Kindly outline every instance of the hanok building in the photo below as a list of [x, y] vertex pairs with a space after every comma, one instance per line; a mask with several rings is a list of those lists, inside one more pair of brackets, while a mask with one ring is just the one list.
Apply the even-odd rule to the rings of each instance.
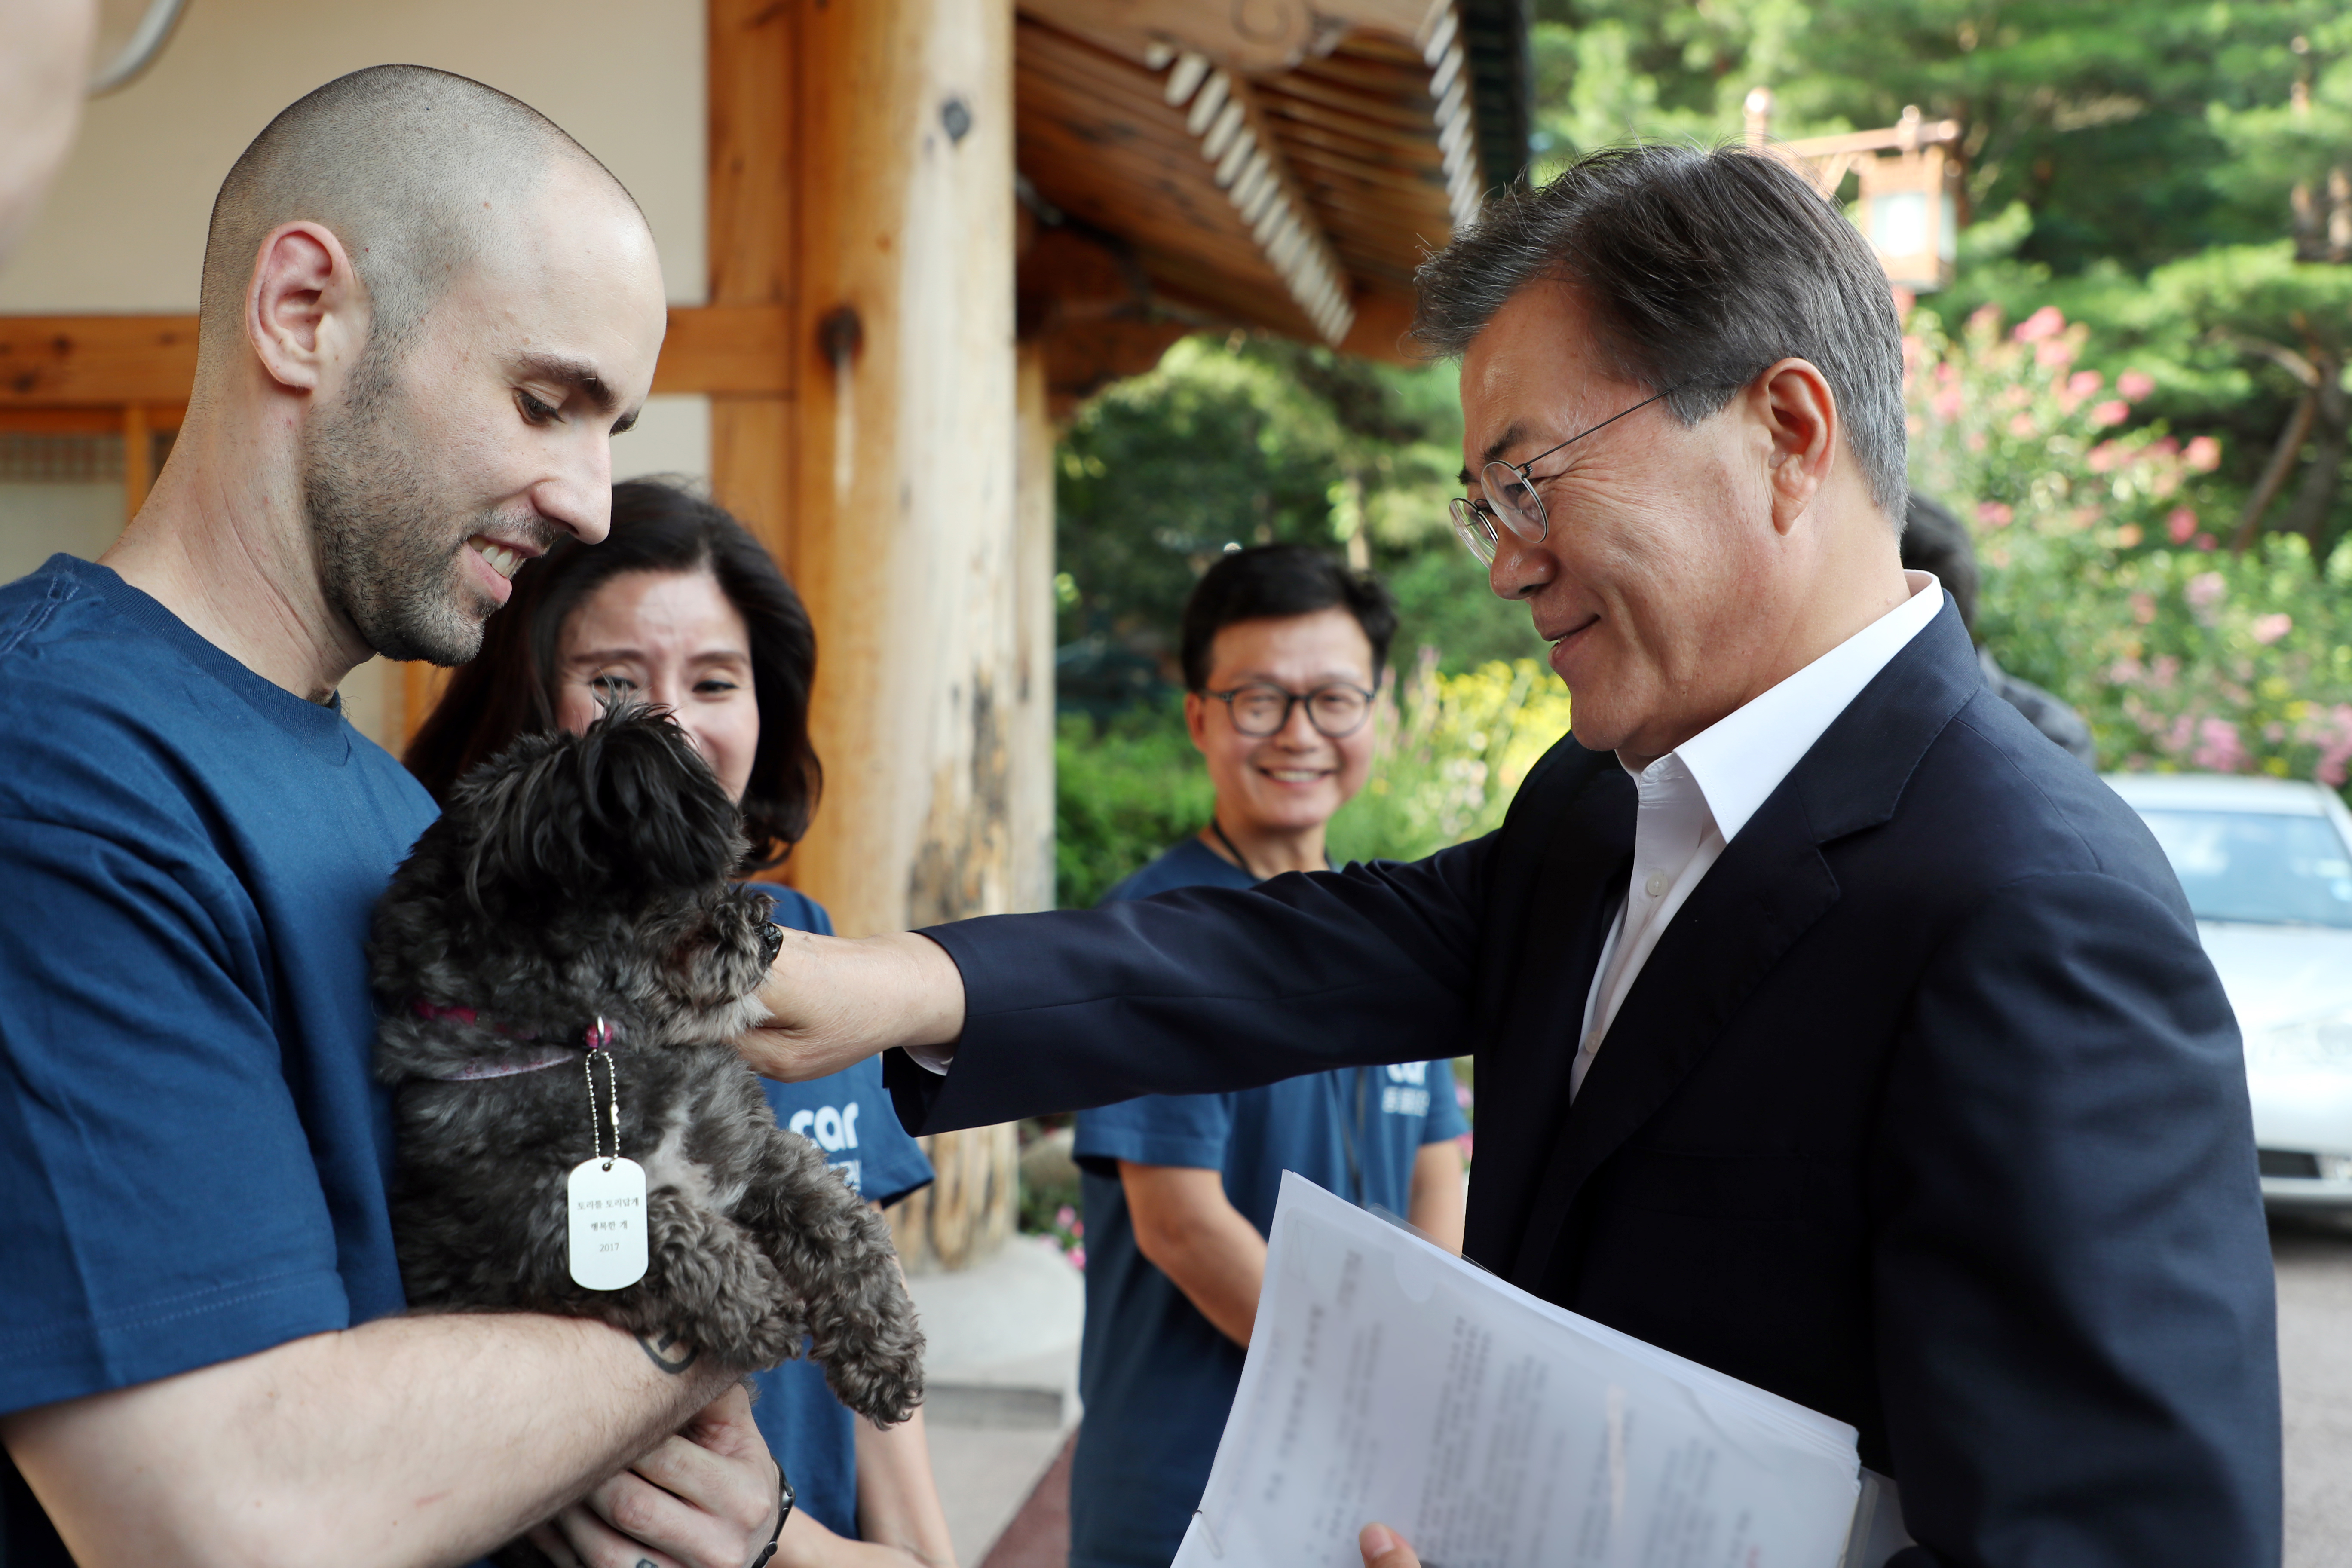
[[[77, 153], [0, 290], [0, 575], [16, 576], [58, 548], [95, 556], [142, 498], [189, 395], [201, 248], [211, 195], [236, 153], [278, 108], [340, 72], [391, 59], [433, 64], [495, 84], [545, 111], [608, 163], [642, 202], [663, 252], [674, 307], [652, 402], [637, 431], [615, 445], [616, 473], [678, 472], [704, 482], [766, 541], [810, 605], [822, 650], [813, 722], [828, 778], [823, 810], [789, 870], [852, 934], [1052, 903], [1053, 421], [1110, 380], [1148, 368], [1177, 336], [1203, 328], [1251, 327], [1377, 357], [1399, 358], [1415, 262], [1519, 172], [1527, 142], [1528, 60], [1523, 0], [583, 0], [551, 11], [509, 0], [412, 0], [397, 6], [322, 6], [289, 0], [195, 0], [151, 68], [90, 107]], [[361, 726], [396, 748], [433, 700], [436, 671], [375, 665], [354, 673], [344, 697]], [[936, 1204], [1003, 1217], [1001, 1139], [943, 1156]]]

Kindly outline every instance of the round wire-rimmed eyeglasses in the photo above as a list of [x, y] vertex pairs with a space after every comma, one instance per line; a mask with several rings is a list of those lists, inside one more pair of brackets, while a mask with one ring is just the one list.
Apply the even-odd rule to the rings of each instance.
[[1453, 527], [1465, 547], [1484, 564], [1492, 565], [1499, 544], [1496, 520], [1528, 543], [1542, 543], [1548, 536], [1548, 515], [1529, 469], [1537, 462], [1658, 401], [1685, 389], [1679, 386], [1664, 390], [1518, 464], [1493, 459], [1480, 472], [1485, 500], [1454, 497], [1449, 505]]
[[1371, 712], [1375, 694], [1348, 683], [1334, 681], [1300, 694], [1268, 683], [1247, 683], [1223, 691], [1205, 690], [1201, 695], [1226, 703], [1234, 731], [1246, 737], [1259, 739], [1278, 735], [1287, 726], [1294, 708], [1304, 704], [1311, 726], [1327, 739], [1344, 739], [1360, 728]]

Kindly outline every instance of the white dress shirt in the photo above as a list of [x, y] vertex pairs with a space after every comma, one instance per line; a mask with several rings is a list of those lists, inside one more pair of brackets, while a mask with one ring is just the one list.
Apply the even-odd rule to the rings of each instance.
[[1638, 793], [1633, 871], [1589, 990], [1570, 1083], [1571, 1099], [1580, 1089], [1612, 1020], [1665, 929], [1727, 845], [1854, 698], [1941, 609], [1944, 596], [1933, 574], [1908, 570], [1911, 597], [1837, 647], [1639, 772], [1629, 768]]

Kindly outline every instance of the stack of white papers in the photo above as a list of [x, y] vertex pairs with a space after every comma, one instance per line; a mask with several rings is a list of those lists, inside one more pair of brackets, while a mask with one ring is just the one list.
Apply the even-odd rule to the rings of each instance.
[[1357, 1532], [1373, 1520], [1390, 1525], [1439, 1568], [1841, 1568], [1862, 1489], [1854, 1428], [1543, 1301], [1286, 1173], [1273, 1227], [1267, 1277], [1243, 1376], [1204, 1494], [1174, 1568], [1360, 1568]]

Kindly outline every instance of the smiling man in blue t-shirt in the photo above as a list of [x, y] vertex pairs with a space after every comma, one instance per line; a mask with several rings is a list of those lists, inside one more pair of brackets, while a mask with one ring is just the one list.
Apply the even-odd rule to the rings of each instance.
[[[777, 1477], [732, 1370], [595, 1322], [520, 1313], [405, 1317], [384, 1196], [393, 1147], [385, 1095], [369, 1072], [374, 1023], [363, 949], [372, 905], [433, 808], [402, 767], [347, 723], [335, 688], [371, 654], [457, 664], [473, 656], [515, 564], [567, 531], [593, 543], [607, 531], [611, 441], [646, 395], [666, 321], [664, 284], [645, 221], [613, 177], [544, 118], [481, 85], [421, 68], [384, 67], [331, 82], [274, 121], [229, 172], [208, 235], [195, 384], [187, 421], [150, 499], [100, 564], [59, 557], [0, 592], [0, 1501], [9, 1568], [158, 1563], [395, 1564], [463, 1562], [556, 1513], [598, 1559], [741, 1568], [781, 1524]], [[650, 1552], [612, 1527], [621, 1513]]]
[[[1259, 1294], [1282, 1171], [1294, 1170], [1356, 1204], [1403, 1215], [1442, 1245], [1460, 1250], [1465, 1193], [1457, 1139], [1465, 1130], [1446, 1060], [1323, 1072], [1232, 1094], [1148, 1097], [1080, 1113], [1074, 1151], [1083, 1172], [1087, 1268], [1081, 1390], [1085, 1410], [1071, 1479], [1071, 1568], [1166, 1568], [1200, 1497], [1237, 1385]], [[1188, 725], [1216, 789], [1211, 823], [1112, 889], [1108, 900], [1139, 899], [1186, 886], [1248, 887], [1278, 872], [1324, 868], [1327, 821], [1362, 784], [1371, 759], [1370, 710], [1396, 616], [1380, 584], [1303, 546], [1268, 546], [1227, 554], [1205, 574], [1185, 605], [1182, 639]]]

